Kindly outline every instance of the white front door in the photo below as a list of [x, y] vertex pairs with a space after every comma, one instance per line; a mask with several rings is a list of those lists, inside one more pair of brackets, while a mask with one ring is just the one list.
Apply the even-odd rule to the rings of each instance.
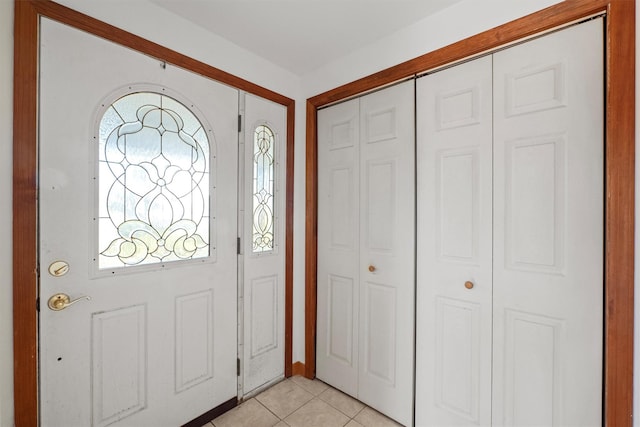
[[318, 119], [318, 216], [318, 313], [317, 374], [319, 378], [356, 397], [376, 409], [405, 425], [412, 424], [413, 397], [414, 251], [414, 83], [410, 81], [320, 111]]
[[[41, 424], [46, 426], [181, 425], [236, 396], [237, 312], [237, 91], [228, 87], [64, 25], [43, 18], [41, 24], [40, 73], [39, 208]], [[49, 308], [46, 300], [57, 294], [67, 294], [71, 300], [88, 296], [57, 312]], [[64, 305], [60, 298], [53, 305]]]
[[489, 425], [491, 421], [492, 257], [492, 58], [488, 56], [465, 64], [443, 70], [419, 79], [417, 83], [417, 237], [417, 303], [416, 320], [418, 327], [416, 346], [416, 425]]
[[243, 204], [241, 208], [239, 221], [243, 221], [242, 253], [243, 301], [242, 353], [242, 395], [247, 395], [275, 381], [284, 377], [284, 297], [285, 241], [286, 119], [286, 108], [279, 104], [248, 94], [244, 94], [244, 166]]

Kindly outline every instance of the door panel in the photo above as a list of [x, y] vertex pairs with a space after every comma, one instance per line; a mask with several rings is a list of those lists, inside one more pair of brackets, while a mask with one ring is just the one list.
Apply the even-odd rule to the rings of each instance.
[[[434, 385], [437, 391], [435, 405], [459, 416], [473, 421], [478, 419], [480, 398], [478, 394], [479, 386], [479, 372], [481, 351], [480, 346], [481, 305], [442, 297], [438, 297], [436, 303], [436, 340], [434, 349], [436, 361], [436, 381]], [[461, 389], [470, 392], [460, 393]]]
[[360, 300], [359, 245], [360, 235], [358, 226], [360, 213], [359, 202], [360, 183], [359, 144], [359, 100], [355, 99], [318, 111], [318, 231], [317, 331], [316, 374], [318, 378], [353, 396], [358, 396], [358, 351], [359, 329], [358, 319]]
[[358, 398], [373, 407], [405, 425], [412, 425], [413, 376], [414, 282], [415, 221], [414, 134], [414, 82], [410, 81], [365, 96], [360, 99], [360, 132], [362, 136], [360, 156], [360, 205], [362, 209], [360, 216], [360, 258], [359, 262], [361, 311], [360, 317]]
[[318, 117], [318, 302], [316, 371], [318, 378], [357, 398], [405, 425], [412, 424], [414, 257], [414, 87], [413, 82], [406, 82], [366, 96], [320, 110]]
[[494, 162], [496, 166], [494, 178], [494, 336], [493, 425], [600, 425], [602, 396], [603, 248], [603, 50], [602, 19], [596, 19], [494, 54], [495, 123]]
[[[234, 326], [237, 321], [236, 219], [237, 193], [237, 91], [228, 87], [44, 18], [41, 23], [39, 176], [40, 292], [43, 307], [40, 313], [41, 424], [55, 426], [122, 425], [181, 425], [237, 395], [236, 362], [237, 335]], [[206, 121], [211, 151], [211, 202], [210, 258], [167, 262], [146, 266], [97, 269], [98, 251], [95, 222], [100, 222], [104, 207], [98, 208], [97, 172], [99, 131], [97, 126], [106, 108], [121, 94], [151, 90], [176, 98]], [[166, 168], [164, 157], [192, 150], [168, 135], [163, 141], [163, 155], [146, 164], [148, 171]], [[84, 295], [92, 297], [56, 312], [46, 307], [48, 297], [62, 291], [74, 299]], [[49, 271], [48, 266], [58, 259], [67, 262], [70, 269]], [[136, 239], [121, 244], [119, 256], [126, 259]], [[170, 188], [169, 177], [156, 177], [155, 186]], [[167, 192], [158, 199], [168, 209], [174, 209]], [[148, 245], [166, 246], [168, 242], [147, 240]], [[155, 125], [157, 136], [171, 130]], [[130, 215], [141, 214], [131, 206]], [[195, 206], [183, 204], [184, 212]], [[122, 161], [123, 169], [133, 164]], [[184, 135], [182, 141], [193, 141]]]
[[489, 425], [491, 421], [491, 346], [492, 274], [491, 270], [492, 216], [491, 196], [492, 190], [492, 69], [490, 57], [485, 57], [420, 78], [417, 83], [417, 182], [418, 218], [417, 273], [416, 424], [421, 426], [434, 425]]
[[[93, 400], [94, 424], [99, 426], [108, 425], [144, 409], [146, 405], [148, 390], [146, 385], [147, 373], [146, 319], [147, 311], [144, 305], [136, 306], [94, 314], [91, 319], [92, 347], [92, 362], [91, 371], [94, 383], [92, 389], [96, 395]], [[49, 420], [43, 420], [43, 424], [47, 425]]]
[[286, 108], [273, 102], [245, 93], [244, 118], [244, 204], [239, 215], [244, 227], [242, 254], [243, 298], [243, 390], [241, 394], [246, 395], [284, 376], [284, 281], [285, 253], [284, 249], [285, 211]]

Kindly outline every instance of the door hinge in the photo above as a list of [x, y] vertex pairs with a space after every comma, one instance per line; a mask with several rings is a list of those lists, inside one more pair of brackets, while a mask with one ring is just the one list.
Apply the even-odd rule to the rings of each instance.
[[239, 236], [237, 239], [237, 255], [240, 255], [241, 253], [241, 239]]
[[238, 115], [238, 132], [240, 133], [242, 130], [242, 116], [240, 115]]
[[36, 300], [36, 311], [39, 312], [40, 312], [40, 297], [37, 297]]
[[237, 375], [239, 378], [240, 374], [240, 360], [241, 359], [237, 358]]

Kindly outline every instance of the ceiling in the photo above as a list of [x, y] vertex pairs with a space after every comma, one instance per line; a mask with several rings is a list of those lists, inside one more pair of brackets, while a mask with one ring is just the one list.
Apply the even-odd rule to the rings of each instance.
[[151, 1], [209, 31], [268, 60], [297, 75], [303, 75], [372, 42], [395, 32], [461, 0], [151, 0]]

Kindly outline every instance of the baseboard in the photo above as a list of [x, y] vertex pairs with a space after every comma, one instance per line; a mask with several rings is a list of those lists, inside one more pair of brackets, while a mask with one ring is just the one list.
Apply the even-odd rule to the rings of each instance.
[[219, 416], [228, 411], [232, 409], [238, 405], [238, 401], [237, 397], [234, 397], [209, 411], [205, 413], [185, 424], [181, 427], [201, 427], [208, 423]]
[[301, 362], [294, 362], [292, 366], [292, 374], [293, 376], [297, 375], [301, 375], [304, 376], [305, 372], [305, 364]]

